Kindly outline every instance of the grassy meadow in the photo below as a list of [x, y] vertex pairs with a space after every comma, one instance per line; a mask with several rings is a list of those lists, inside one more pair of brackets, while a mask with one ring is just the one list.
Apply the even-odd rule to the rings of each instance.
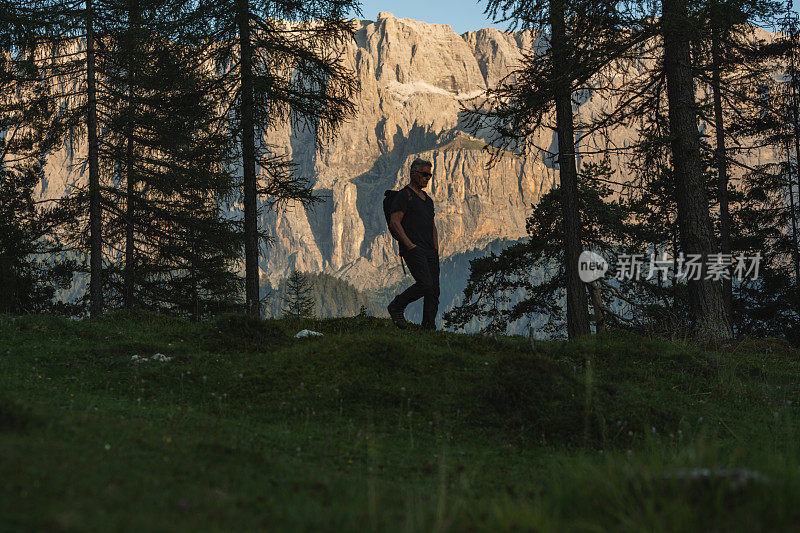
[[[318, 320], [258, 320], [232, 315], [201, 324], [137, 311], [77, 322], [50, 316], [0, 316], [0, 531], [164, 531], [387, 530], [417, 531], [510, 530], [573, 531], [796, 530], [800, 521], [800, 458], [799, 433], [800, 351], [777, 339], [740, 340], [714, 350], [611, 330], [575, 343], [539, 342], [535, 354], [526, 337], [491, 337], [395, 328], [388, 319], [365, 317]], [[323, 337], [293, 338], [304, 327], [325, 333]], [[137, 362], [159, 353], [170, 360]]]

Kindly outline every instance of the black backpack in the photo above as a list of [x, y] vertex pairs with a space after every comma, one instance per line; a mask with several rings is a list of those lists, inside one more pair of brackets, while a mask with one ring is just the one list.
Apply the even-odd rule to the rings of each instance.
[[[391, 216], [391, 207], [395, 197], [400, 191], [388, 190], [384, 192], [383, 208], [388, 228], [393, 238], [399, 243], [398, 237], [392, 229], [389, 223]], [[411, 191], [404, 187], [401, 191], [405, 190], [410, 200]], [[405, 270], [402, 256], [400, 256], [401, 264], [405, 275]]]

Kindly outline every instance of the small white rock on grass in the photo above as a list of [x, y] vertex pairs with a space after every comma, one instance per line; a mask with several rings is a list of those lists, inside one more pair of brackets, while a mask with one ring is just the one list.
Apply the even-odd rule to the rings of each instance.
[[136, 364], [153, 361], [160, 362], [168, 362], [173, 358], [160, 353], [156, 353], [151, 357], [141, 357], [136, 354], [131, 357], [131, 362]]
[[295, 338], [300, 338], [312, 336], [323, 336], [323, 334], [322, 333], [306, 329], [299, 331], [295, 336]]

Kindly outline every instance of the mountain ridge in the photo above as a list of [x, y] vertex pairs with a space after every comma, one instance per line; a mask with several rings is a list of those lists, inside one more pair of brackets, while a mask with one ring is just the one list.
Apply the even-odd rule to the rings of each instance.
[[[428, 191], [435, 204], [442, 259], [485, 247], [499, 240], [513, 241], [526, 236], [525, 220], [533, 204], [557, 182], [555, 132], [543, 128], [533, 143], [538, 147], [524, 155], [508, 153], [489, 168], [490, 152], [480, 149], [488, 140], [482, 131], [470, 136], [465, 126], [462, 106], [508, 75], [519, 65], [524, 53], [544, 44], [542, 39], [529, 31], [509, 32], [491, 28], [457, 34], [447, 25], [425, 23], [381, 12], [375, 20], [354, 20], [355, 38], [341, 50], [362, 85], [355, 115], [326, 146], [317, 146], [312, 133], [280, 124], [264, 140], [295, 161], [298, 175], [309, 178], [315, 192], [323, 201], [308, 209], [293, 202], [280, 211], [264, 210], [259, 223], [274, 242], [261, 256], [262, 281], [274, 286], [294, 270], [334, 275], [366, 292], [394, 286], [404, 278], [395, 244], [389, 234], [381, 208], [384, 190], [401, 188], [408, 180], [409, 163], [418, 156], [432, 161], [435, 174]], [[58, 197], [86, 178], [83, 169], [73, 164], [85, 156], [85, 142], [79, 139], [74, 146], [65, 146], [49, 157], [39, 198]], [[617, 132], [609, 139], [598, 135], [581, 139], [577, 147], [626, 146], [633, 138], [633, 130]], [[587, 118], [609, 103], [591, 92], [576, 104], [576, 113]], [[610, 157], [617, 168], [624, 168], [623, 156], [617, 151]], [[583, 155], [580, 162], [590, 161], [597, 156]]]

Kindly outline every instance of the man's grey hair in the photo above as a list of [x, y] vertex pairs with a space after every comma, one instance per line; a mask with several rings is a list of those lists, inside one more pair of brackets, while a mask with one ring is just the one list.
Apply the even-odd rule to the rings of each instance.
[[418, 158], [412, 162], [410, 167], [410, 171], [419, 171], [423, 167], [432, 167], [432, 162]]

